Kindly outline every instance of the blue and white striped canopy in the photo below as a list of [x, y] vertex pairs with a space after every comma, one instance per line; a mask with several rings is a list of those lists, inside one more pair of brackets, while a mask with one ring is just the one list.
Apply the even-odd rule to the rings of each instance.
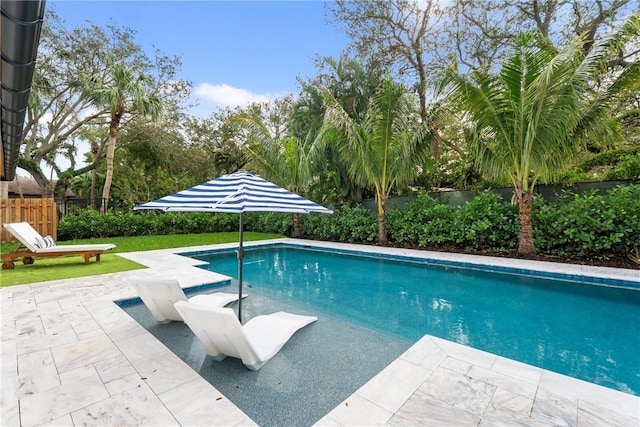
[[137, 206], [133, 209], [157, 209], [167, 211], [221, 212], [232, 213], [240, 213], [252, 211], [302, 213], [318, 212], [323, 213], [334, 213], [332, 211], [246, 171], [241, 170], [231, 174], [225, 175], [202, 184], [156, 200]]

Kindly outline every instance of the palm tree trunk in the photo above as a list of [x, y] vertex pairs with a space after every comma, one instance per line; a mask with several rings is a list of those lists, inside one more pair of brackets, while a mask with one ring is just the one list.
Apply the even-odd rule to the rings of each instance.
[[116, 140], [118, 134], [120, 121], [122, 116], [124, 113], [124, 104], [120, 103], [113, 114], [111, 119], [109, 137], [106, 153], [106, 172], [105, 181], [103, 189], [102, 199], [101, 213], [105, 213], [108, 209], [111, 185], [112, 183], [114, 159], [115, 156]]
[[112, 181], [116, 138], [110, 135], [106, 152], [106, 173], [102, 196], [102, 203], [101, 207], [100, 212], [104, 214], [108, 209], [109, 200], [110, 194], [110, 190]]
[[387, 202], [388, 197], [383, 195], [378, 197], [378, 217], [379, 235], [378, 240], [380, 244], [387, 244], [387, 235], [385, 221], [385, 214]]
[[518, 255], [531, 255], [535, 253], [533, 230], [531, 219], [531, 215], [533, 200], [533, 194], [532, 190], [524, 191], [517, 189], [516, 197], [518, 202], [520, 223], [520, 237], [518, 251]]
[[94, 166], [91, 172], [91, 179], [90, 198], [91, 208], [95, 210], [96, 208], [96, 195], [97, 173], [97, 167], [98, 153], [99, 151], [97, 143], [93, 140], [91, 143], [91, 155]]
[[294, 213], [293, 216], [294, 233], [294, 237], [299, 237], [301, 234], [300, 226], [299, 213]]

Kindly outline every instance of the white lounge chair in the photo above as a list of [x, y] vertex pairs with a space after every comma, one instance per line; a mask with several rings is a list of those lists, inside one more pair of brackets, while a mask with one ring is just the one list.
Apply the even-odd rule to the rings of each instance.
[[45, 239], [27, 222], [22, 222], [18, 223], [8, 223], [3, 225], [9, 232], [18, 239], [22, 245], [14, 250], [1, 255], [3, 262], [2, 269], [14, 269], [14, 263], [17, 259], [23, 258], [23, 264], [33, 264], [35, 258], [59, 257], [69, 255], [81, 255], [84, 259], [84, 264], [89, 264], [90, 258], [95, 256], [97, 262], [100, 260], [100, 254], [107, 250], [114, 248], [115, 244], [94, 244], [72, 245], [57, 245], [46, 247], [50, 244], [56, 244], [50, 239]]
[[[155, 320], [160, 322], [173, 321], [182, 321], [183, 319], [173, 305], [179, 301], [189, 301], [211, 307], [222, 307], [238, 299], [238, 293], [229, 293], [217, 292], [210, 294], [206, 294], [196, 295], [188, 299], [185, 294], [178, 281], [174, 279], [152, 278], [135, 278], [133, 285], [146, 307], [150, 310]], [[243, 298], [247, 296], [247, 294], [243, 294]]]
[[258, 370], [281, 349], [297, 330], [317, 320], [317, 317], [297, 315], [285, 312], [279, 312], [268, 315], [263, 315], [252, 318], [242, 326], [231, 308], [213, 308], [190, 302], [181, 301], [175, 304], [175, 307], [189, 327], [202, 343], [207, 353], [219, 362], [228, 356], [240, 358], [245, 366], [251, 370]]

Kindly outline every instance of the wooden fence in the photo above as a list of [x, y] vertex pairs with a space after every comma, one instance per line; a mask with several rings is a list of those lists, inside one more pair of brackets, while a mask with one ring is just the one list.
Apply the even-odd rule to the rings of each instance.
[[[57, 209], [54, 199], [48, 198], [34, 198], [24, 199], [11, 199], [0, 199], [0, 214], [2, 223], [27, 222], [31, 224], [42, 236], [50, 235], [57, 240]], [[1, 226], [0, 235], [0, 242], [11, 242], [17, 240]]]

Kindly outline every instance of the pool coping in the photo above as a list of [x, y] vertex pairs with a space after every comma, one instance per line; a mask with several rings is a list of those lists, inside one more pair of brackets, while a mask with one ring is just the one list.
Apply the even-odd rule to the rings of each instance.
[[[225, 281], [230, 278], [198, 268], [203, 262], [179, 255], [188, 251], [235, 248], [237, 243], [118, 254], [149, 267], [142, 270], [2, 288], [2, 366], [1, 425], [76, 425], [85, 423], [95, 425], [256, 425], [251, 419], [119, 308], [114, 302], [137, 297], [130, 283], [140, 274], [179, 278], [184, 288]], [[500, 423], [549, 425], [640, 425], [640, 398], [427, 335], [319, 421], [317, 425], [419, 424], [424, 425], [495, 424]], [[578, 276], [589, 276], [640, 284], [639, 271], [381, 247], [291, 239], [276, 239], [268, 241], [246, 242], [246, 246], [280, 243], [399, 256], [421, 256], [444, 262], [457, 261], [472, 264]]]

